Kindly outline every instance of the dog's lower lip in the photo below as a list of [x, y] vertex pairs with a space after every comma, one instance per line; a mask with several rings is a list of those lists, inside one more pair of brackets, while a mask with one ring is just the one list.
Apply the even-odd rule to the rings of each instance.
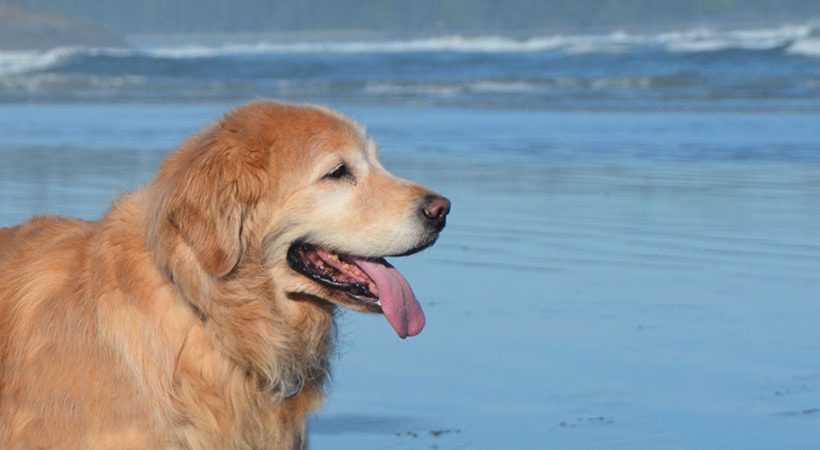
[[376, 299], [377, 300], [371, 300], [365, 299], [349, 293], [347, 293], [349, 298], [358, 303], [361, 304], [374, 312], [382, 313], [382, 306], [380, 300]]

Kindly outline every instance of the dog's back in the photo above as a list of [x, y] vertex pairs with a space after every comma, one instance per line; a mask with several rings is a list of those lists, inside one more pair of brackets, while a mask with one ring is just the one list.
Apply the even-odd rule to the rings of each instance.
[[[92, 227], [90, 223], [81, 220], [52, 217], [37, 217], [23, 224], [10, 228], [0, 228], [0, 332], [2, 337], [6, 337], [15, 323], [15, 318], [29, 308], [36, 307], [48, 299], [49, 286], [60, 287], [72, 276], [78, 274], [80, 265], [79, 254], [84, 248], [82, 242]], [[10, 343], [3, 338], [0, 345], [6, 346]]]
[[39, 307], [48, 300], [50, 291], [61, 288], [71, 275], [77, 275], [79, 265], [78, 254], [83, 247], [80, 243], [91, 227], [90, 223], [79, 220], [50, 217], [37, 217], [23, 224], [10, 228], [0, 228], [0, 338], [0, 346], [6, 347], [16, 342], [9, 342], [13, 330], [24, 317], [32, 318], [25, 310]]
[[[43, 428], [49, 407], [54, 411], [65, 411], [65, 407], [55, 407], [57, 402], [70, 402], [71, 393], [65, 389], [71, 384], [60, 382], [67, 377], [76, 377], [68, 368], [79, 361], [67, 361], [65, 357], [76, 354], [68, 347], [76, 345], [73, 338], [82, 330], [87, 331], [90, 317], [78, 307], [76, 297], [65, 294], [71, 284], [79, 281], [80, 253], [85, 246], [78, 244], [89, 225], [81, 221], [56, 218], [36, 218], [19, 226], [0, 230], [0, 350], [0, 444], [24, 447], [51, 447], [62, 443], [48, 441], [37, 433], [37, 428]], [[70, 418], [53, 417], [53, 424], [65, 425]], [[80, 385], [88, 387], [94, 383], [93, 376]], [[51, 380], [50, 384], [38, 383], [33, 380]], [[70, 433], [58, 433], [65, 438]]]
[[[74, 219], [42, 217], [12, 228], [0, 228], [0, 448], [118, 448], [129, 443], [128, 434], [137, 435], [140, 430], [121, 430], [110, 437], [98, 436], [91, 440], [79, 430], [104, 429], [104, 423], [118, 418], [94, 412], [101, 410], [129, 415], [135, 413], [121, 397], [125, 394], [137, 399], [137, 392], [128, 392], [130, 383], [117, 383], [109, 374], [118, 372], [115, 360], [100, 344], [95, 300], [83, 294], [89, 281], [85, 271], [87, 258], [96, 224]], [[89, 419], [96, 420], [97, 424], [88, 423]], [[115, 402], [117, 407], [105, 406]]]

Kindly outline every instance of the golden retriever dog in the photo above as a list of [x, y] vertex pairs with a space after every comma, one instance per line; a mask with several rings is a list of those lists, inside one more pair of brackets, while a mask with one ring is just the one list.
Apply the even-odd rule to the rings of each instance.
[[420, 333], [425, 317], [405, 278], [383, 258], [412, 254], [433, 244], [445, 224], [450, 201], [420, 186], [393, 176], [378, 163], [375, 145], [358, 125], [338, 113], [319, 107], [258, 101], [236, 109], [186, 142], [163, 163], [156, 178], [142, 189], [119, 198], [100, 221], [41, 216], [16, 227], [0, 229], [0, 449], [297, 449], [306, 447], [306, 416], [320, 406], [333, 342], [334, 314], [338, 307], [383, 314], [401, 338]]

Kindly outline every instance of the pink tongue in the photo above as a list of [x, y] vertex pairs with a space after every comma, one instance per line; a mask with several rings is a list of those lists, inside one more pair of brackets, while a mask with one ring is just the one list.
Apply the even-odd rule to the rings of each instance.
[[356, 264], [374, 281], [379, 292], [379, 300], [385, 316], [397, 333], [403, 339], [408, 336], [414, 336], [420, 333], [425, 323], [425, 317], [420, 305], [416, 299], [409, 284], [399, 271], [389, 264], [361, 259], [356, 259]]

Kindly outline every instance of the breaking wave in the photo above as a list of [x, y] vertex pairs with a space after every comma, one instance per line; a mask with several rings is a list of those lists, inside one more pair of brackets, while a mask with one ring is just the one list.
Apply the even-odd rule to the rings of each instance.
[[440, 36], [420, 39], [305, 42], [280, 42], [266, 41], [250, 43], [230, 43], [219, 45], [186, 45], [167, 47], [146, 47], [130, 49], [62, 48], [45, 51], [0, 52], [0, 76], [45, 70], [65, 64], [78, 58], [146, 58], [188, 60], [285, 54], [387, 54], [448, 52], [471, 53], [509, 53], [558, 52], [568, 54], [612, 54], [642, 51], [683, 52], [690, 53], [741, 50], [753, 51], [783, 49], [786, 54], [820, 58], [820, 31], [815, 25], [785, 25], [776, 28], [726, 31], [704, 28], [656, 34], [642, 34], [619, 31], [607, 34], [537, 36], [525, 38], [515, 38], [500, 36], [464, 36], [458, 35]]
[[374, 41], [312, 42], [283, 43], [279, 42], [260, 42], [249, 44], [229, 44], [217, 46], [185, 46], [154, 48], [145, 51], [152, 56], [174, 58], [203, 58], [238, 55], [255, 55], [287, 53], [399, 53], [440, 52], [499, 53], [561, 51], [571, 54], [594, 53], [620, 53], [650, 48], [672, 51], [683, 51], [696, 52], [738, 49], [743, 50], [765, 50], [792, 45], [801, 46], [806, 39], [811, 40], [816, 31], [814, 25], [786, 25], [775, 28], [724, 31], [705, 28], [651, 35], [618, 31], [607, 34], [537, 36], [519, 39], [501, 36], [466, 36], [456, 35], [440, 36], [421, 39]]
[[565, 108], [711, 108], [745, 109], [762, 107], [785, 109], [820, 109], [820, 29], [812, 25], [786, 25], [774, 28], [730, 31], [704, 28], [653, 34], [618, 32], [606, 34], [532, 36], [524, 39], [504, 36], [440, 36], [421, 39], [302, 42], [277, 42], [229, 43], [221, 45], [140, 46], [124, 49], [88, 48], [79, 47], [37, 51], [0, 52], [0, 102], [38, 101], [145, 101], [158, 102], [195, 101], [229, 101], [265, 96], [301, 101], [397, 102], [484, 106], [525, 105]]

